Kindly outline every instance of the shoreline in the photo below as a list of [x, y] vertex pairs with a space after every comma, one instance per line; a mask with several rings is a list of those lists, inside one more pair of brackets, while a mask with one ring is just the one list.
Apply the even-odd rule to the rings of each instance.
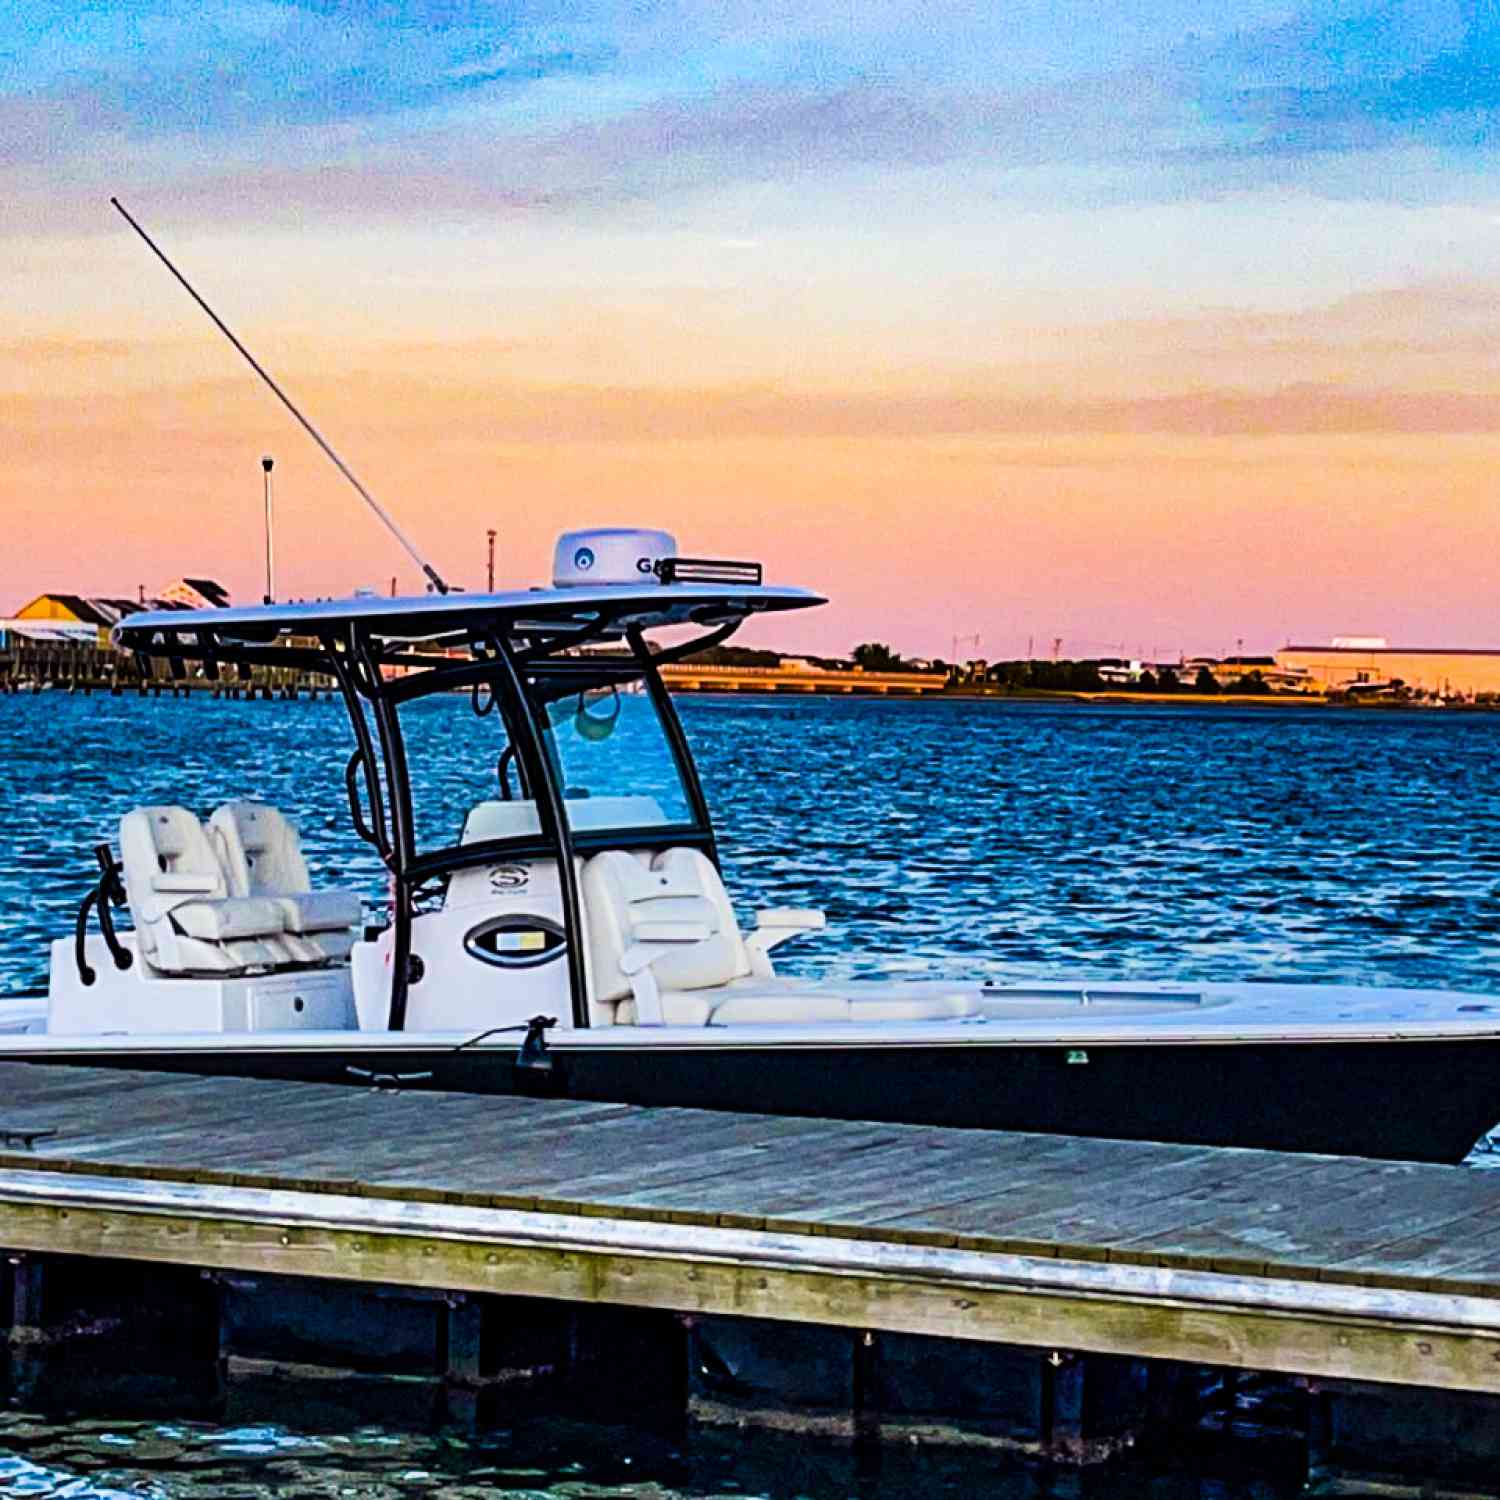
[[[833, 699], [915, 703], [976, 702], [1118, 708], [1215, 708], [1337, 710], [1383, 713], [1399, 712], [1494, 713], [1500, 703], [1485, 703], [1333, 698], [1325, 694], [1287, 695], [1217, 694], [1026, 689], [1012, 690], [958, 687], [909, 692], [839, 686], [835, 688], [799, 684], [796, 689], [764, 686], [691, 686], [668, 683], [668, 690], [674, 697], [773, 700]], [[263, 702], [334, 701], [338, 695], [328, 687], [273, 687], [262, 684], [210, 684], [197, 681], [118, 685], [108, 683], [48, 684], [43, 689], [31, 684], [6, 684], [0, 691], [0, 698], [30, 698], [45, 692], [67, 698], [208, 699], [221, 702]]]

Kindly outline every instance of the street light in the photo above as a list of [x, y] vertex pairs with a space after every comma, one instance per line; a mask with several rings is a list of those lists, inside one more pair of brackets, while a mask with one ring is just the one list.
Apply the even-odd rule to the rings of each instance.
[[264, 477], [265, 575], [265, 590], [263, 602], [268, 605], [274, 602], [273, 505], [272, 471], [274, 462], [272, 456], [266, 455], [261, 460]]

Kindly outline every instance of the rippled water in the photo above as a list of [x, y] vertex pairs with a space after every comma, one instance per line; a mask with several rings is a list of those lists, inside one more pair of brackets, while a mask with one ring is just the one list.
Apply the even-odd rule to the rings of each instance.
[[[816, 905], [828, 910], [831, 932], [788, 953], [787, 968], [1028, 977], [1079, 969], [1095, 976], [1247, 977], [1500, 990], [1499, 716], [1362, 711], [1108, 708], [1068, 705], [688, 698], [679, 703], [717, 817], [728, 883], [739, 905]], [[1069, 1496], [1153, 1500], [1291, 1496], [1296, 1482], [1188, 1471], [1059, 1475], [992, 1458], [887, 1453], [872, 1467], [843, 1450], [697, 1434], [687, 1444], [669, 1434], [553, 1420], [478, 1437], [463, 1434], [66, 1421], [0, 1415], [0, 1492], [82, 1500], [97, 1494], [196, 1497], [456, 1495], [695, 1497], [760, 1495], [828, 1500], [977, 1495], [1022, 1500]], [[65, 934], [93, 875], [92, 845], [113, 838], [118, 816], [135, 804], [179, 801], [203, 813], [230, 797], [275, 801], [297, 820], [318, 879], [357, 884], [379, 901], [381, 870], [350, 829], [340, 770], [352, 743], [339, 705], [81, 698], [56, 694], [0, 699], [0, 919], [6, 932], [0, 989], [44, 980], [46, 939]], [[460, 826], [465, 805], [454, 791], [450, 826]]]
[[0, 1491], [33, 1500], [270, 1500], [401, 1500], [430, 1496], [477, 1500], [496, 1494], [512, 1500], [901, 1500], [1273, 1500], [1289, 1500], [1301, 1491], [1296, 1480], [1273, 1465], [1265, 1472], [1205, 1473], [1159, 1463], [1154, 1471], [1130, 1461], [1104, 1470], [1050, 1470], [994, 1455], [899, 1447], [870, 1455], [832, 1444], [701, 1430], [685, 1432], [535, 1418], [480, 1434], [449, 1429], [423, 1434], [362, 1425], [342, 1431], [300, 1430], [263, 1420], [247, 1425], [76, 1419], [65, 1422], [12, 1412], [0, 1415]]
[[[1302, 979], [1500, 989], [1500, 715], [1417, 712], [1058, 706], [987, 701], [926, 702], [687, 698], [679, 704], [716, 815], [730, 890], [744, 909], [763, 904], [819, 905], [829, 912], [830, 933], [783, 949], [787, 968], [1038, 977], [1069, 968], [1097, 976]], [[293, 814], [320, 879], [357, 883], [375, 900], [384, 894], [379, 864], [350, 829], [340, 770], [352, 743], [339, 705], [85, 698], [54, 694], [0, 698], [0, 919], [10, 939], [0, 960], [0, 988], [43, 979], [47, 938], [65, 933], [93, 872], [92, 845], [112, 837], [120, 814], [138, 803], [180, 801], [204, 814], [227, 797], [261, 796]], [[466, 807], [456, 787], [447, 814], [456, 832]], [[433, 705], [433, 735], [447, 706]]]

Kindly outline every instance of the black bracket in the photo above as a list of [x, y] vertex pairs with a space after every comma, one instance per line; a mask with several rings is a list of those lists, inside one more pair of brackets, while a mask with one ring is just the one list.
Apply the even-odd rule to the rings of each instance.
[[537, 1015], [528, 1020], [526, 1034], [516, 1056], [514, 1066], [518, 1073], [549, 1074], [553, 1071], [554, 1062], [547, 1045], [546, 1032], [557, 1024], [556, 1018]]

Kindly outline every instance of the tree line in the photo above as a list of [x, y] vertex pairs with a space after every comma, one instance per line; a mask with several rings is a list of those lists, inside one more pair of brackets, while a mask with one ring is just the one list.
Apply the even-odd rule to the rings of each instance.
[[[1097, 661], [1028, 659], [989, 663], [983, 682], [1015, 691], [1036, 691], [1176, 693], [1211, 695], [1263, 695], [1273, 692], [1258, 669], [1219, 680], [1208, 666], [1201, 666], [1189, 677], [1166, 665], [1158, 671], [1147, 670], [1134, 682], [1108, 682], [1102, 677]], [[814, 665], [830, 670], [848, 669], [850, 663], [866, 672], [940, 672], [956, 680], [961, 668], [943, 661], [916, 661], [905, 658], [885, 642], [863, 642], [854, 647], [848, 661], [807, 657]], [[776, 666], [782, 657], [780, 652], [721, 645], [696, 654], [688, 660], [727, 666]]]
[[986, 681], [1015, 690], [1027, 690], [1094, 692], [1107, 691], [1217, 695], [1264, 695], [1274, 691], [1258, 669], [1219, 680], [1208, 666], [1201, 666], [1189, 677], [1166, 665], [1158, 671], [1144, 670], [1138, 680], [1123, 682], [1106, 681], [1100, 673], [1098, 663], [1086, 660], [1020, 660], [991, 664], [986, 671]]

